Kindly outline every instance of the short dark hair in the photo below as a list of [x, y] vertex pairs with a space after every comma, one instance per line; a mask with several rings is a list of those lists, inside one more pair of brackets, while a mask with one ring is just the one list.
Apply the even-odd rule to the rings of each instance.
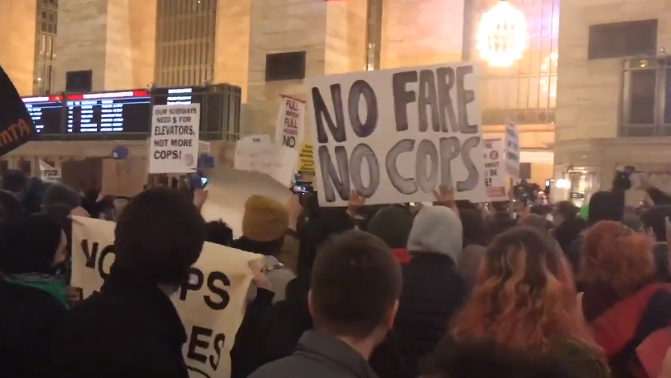
[[141, 274], [146, 278], [156, 283], [173, 284], [180, 283], [189, 278], [189, 269], [199, 258], [206, 236], [205, 221], [194, 204], [178, 191], [170, 188], [153, 188], [139, 194], [133, 198], [119, 217], [115, 230], [115, 249], [116, 259], [114, 264], [132, 272]]
[[464, 246], [469, 245], [480, 245], [486, 247], [488, 246], [491, 240], [491, 234], [487, 222], [480, 211], [475, 209], [460, 209], [459, 214], [463, 227], [463, 240]]
[[28, 181], [28, 179], [24, 173], [20, 171], [16, 170], [9, 170], [3, 175], [2, 182], [2, 189], [14, 193], [18, 193], [23, 191]]
[[230, 246], [233, 239], [233, 232], [231, 228], [224, 222], [220, 220], [218, 221], [212, 221], [207, 223], [207, 242], [214, 243], [220, 245], [226, 246]]
[[400, 267], [391, 250], [382, 240], [366, 232], [351, 230], [334, 237], [322, 246], [316, 256], [312, 272], [311, 289], [312, 314], [315, 327], [337, 336], [346, 336], [362, 339], [368, 337], [383, 321], [400, 296], [402, 280]]

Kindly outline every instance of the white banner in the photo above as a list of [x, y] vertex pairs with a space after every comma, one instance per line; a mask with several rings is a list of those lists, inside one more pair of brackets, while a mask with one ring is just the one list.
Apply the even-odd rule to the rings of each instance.
[[518, 133], [514, 124], [508, 123], [505, 130], [505, 171], [511, 177], [515, 179], [520, 179], [520, 150]]
[[[250, 261], [263, 259], [262, 256], [210, 243], [205, 243], [201, 256], [191, 269], [191, 279], [189, 284], [182, 287], [174, 296], [172, 300], [187, 331], [188, 339], [184, 346], [183, 352], [191, 378], [214, 377], [230, 377], [230, 353], [247, 304], [247, 294], [252, 278], [252, 273], [248, 265]], [[81, 288], [85, 298], [101, 288], [114, 260], [114, 231], [115, 223], [96, 219], [75, 217], [73, 223], [72, 286]]]
[[283, 95], [280, 95], [281, 99], [276, 125], [276, 130], [275, 143], [294, 149], [300, 149], [304, 134], [304, 124], [305, 102], [295, 98]]
[[268, 135], [252, 135], [241, 138], [236, 144], [234, 166], [235, 169], [245, 171], [252, 171], [266, 174], [288, 188], [291, 184], [299, 153], [298, 149], [293, 149], [289, 147], [272, 143]]
[[150, 143], [150, 152], [148, 173], [152, 174], [173, 173], [187, 173], [194, 172], [197, 167], [199, 147], [200, 104], [175, 104], [171, 105], [157, 105], [153, 106], [152, 129]]
[[486, 139], [484, 142], [484, 171], [486, 191], [488, 201], [508, 201], [510, 199], [506, 193], [505, 181], [507, 177], [503, 169], [504, 154], [503, 141], [500, 139]]
[[371, 204], [432, 201], [434, 188], [442, 184], [454, 187], [456, 199], [483, 202], [486, 198], [483, 176], [481, 115], [478, 92], [478, 67], [475, 63], [461, 62], [431, 66], [351, 73], [306, 79], [310, 94], [315, 154], [318, 166], [316, 172], [320, 206], [345, 206], [351, 190], [355, 190]]

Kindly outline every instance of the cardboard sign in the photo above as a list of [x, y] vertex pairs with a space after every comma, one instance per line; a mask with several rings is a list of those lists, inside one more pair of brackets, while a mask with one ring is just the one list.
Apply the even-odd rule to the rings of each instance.
[[478, 67], [474, 63], [461, 62], [430, 66], [361, 72], [307, 79], [314, 131], [313, 145], [316, 149], [318, 194], [320, 206], [345, 206], [351, 190], [366, 198], [369, 204], [433, 201], [433, 189], [442, 184], [454, 187], [456, 199], [483, 202], [485, 198], [485, 189], [482, 175], [483, 163], [481, 115], [478, 98]]
[[486, 139], [484, 142], [484, 172], [486, 192], [488, 201], [508, 201], [510, 199], [506, 193], [506, 189], [505, 185], [506, 175], [503, 169], [504, 155], [503, 141], [500, 139]]
[[295, 98], [280, 94], [281, 100], [276, 125], [276, 130], [275, 143], [294, 149], [300, 148], [303, 139], [304, 131], [304, 124], [305, 102]]
[[0, 65], [0, 156], [3, 156], [35, 138], [37, 134], [33, 121], [23, 101], [8, 75]]
[[[263, 256], [241, 251], [210, 243], [205, 243], [201, 256], [191, 269], [191, 279], [189, 284], [185, 285], [173, 296], [172, 300], [187, 331], [188, 339], [184, 346], [183, 353], [191, 378], [214, 377], [230, 377], [230, 353], [247, 304], [247, 294], [252, 278], [252, 273], [248, 265], [250, 261], [261, 260]], [[106, 221], [88, 218], [74, 217], [73, 226], [72, 277], [72, 286], [81, 288], [84, 299], [101, 288], [114, 260], [114, 231], [115, 223]]]
[[257, 172], [266, 174], [283, 185], [288, 186], [291, 184], [297, 158], [298, 154], [298, 150], [282, 145], [272, 143], [269, 136], [265, 135], [250, 135], [240, 139], [236, 144], [234, 168], [238, 170]]
[[515, 179], [520, 179], [520, 150], [518, 133], [514, 124], [508, 123], [505, 130], [505, 169], [509, 176]]
[[157, 105], [153, 106], [152, 129], [150, 147], [149, 174], [188, 173], [196, 171], [199, 151], [200, 104], [175, 104], [173, 105]]

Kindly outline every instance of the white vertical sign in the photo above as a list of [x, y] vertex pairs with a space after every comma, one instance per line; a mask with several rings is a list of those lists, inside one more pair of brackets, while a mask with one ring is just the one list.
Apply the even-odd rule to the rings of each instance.
[[62, 177], [61, 170], [52, 166], [41, 159], [39, 161], [40, 175], [42, 180], [48, 182], [59, 182]]
[[281, 99], [276, 124], [276, 130], [275, 143], [294, 149], [300, 149], [304, 133], [304, 124], [305, 102], [295, 98], [284, 95], [280, 95]]
[[153, 106], [152, 130], [150, 144], [149, 173], [153, 174], [170, 173], [187, 173], [194, 172], [197, 167], [199, 144], [200, 104], [175, 104], [173, 105], [157, 105]]
[[507, 201], [510, 199], [506, 194], [505, 182], [506, 174], [503, 168], [504, 154], [503, 141], [500, 139], [486, 139], [483, 146], [484, 154], [484, 170], [486, 193], [488, 201]]
[[508, 175], [515, 179], [520, 179], [520, 151], [518, 134], [515, 125], [511, 123], [507, 123], [505, 131], [505, 170]]

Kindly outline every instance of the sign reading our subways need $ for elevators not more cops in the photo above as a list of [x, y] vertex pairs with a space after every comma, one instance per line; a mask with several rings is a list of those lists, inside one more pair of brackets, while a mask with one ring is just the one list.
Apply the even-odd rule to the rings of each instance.
[[152, 174], [171, 173], [187, 173], [194, 172], [197, 166], [199, 143], [200, 104], [176, 104], [174, 105], [157, 105], [153, 107], [152, 131], [150, 143], [150, 159], [148, 172]]
[[484, 184], [481, 115], [478, 98], [478, 68], [476, 64], [464, 62], [429, 66], [350, 73], [308, 79], [312, 114], [315, 157], [319, 166], [316, 170], [319, 202], [323, 206], [345, 206], [351, 189], [366, 198], [366, 204], [398, 203], [432, 201], [434, 189], [441, 184], [454, 188], [455, 198], [480, 202], [486, 201]]

